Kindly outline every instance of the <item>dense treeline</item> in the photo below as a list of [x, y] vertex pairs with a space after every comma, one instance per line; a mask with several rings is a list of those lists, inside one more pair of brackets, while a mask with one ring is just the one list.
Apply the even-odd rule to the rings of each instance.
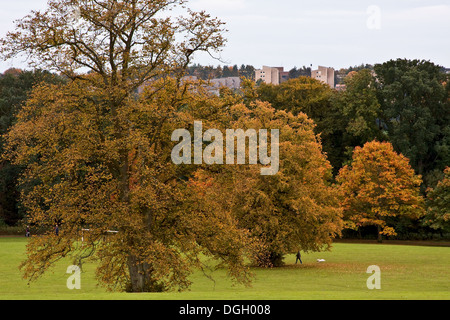
[[[254, 79], [256, 67], [249, 65], [244, 65], [238, 66], [237, 64], [231, 65], [205, 66], [195, 63], [187, 68], [187, 72], [189, 76], [195, 76], [200, 79], [205, 80], [217, 78], [232, 77], [244, 77], [250, 79]], [[351, 66], [347, 68], [342, 68], [335, 71], [335, 84], [344, 84], [344, 78], [350, 73], [359, 71], [365, 69], [373, 70], [374, 66], [369, 64], [363, 64], [358, 66]], [[288, 71], [289, 75], [289, 79], [294, 79], [303, 76], [310, 77], [312, 70], [311, 66], [305, 67], [307, 66], [297, 67], [295, 66]]]
[[236, 65], [230, 66], [226, 65], [222, 66], [204, 66], [197, 64], [193, 64], [187, 68], [187, 74], [190, 76], [195, 76], [199, 79], [206, 80], [217, 78], [234, 77], [245, 77], [250, 79], [254, 78], [255, 70], [254, 66], [244, 64], [239, 67]]
[[[416, 173], [421, 175], [423, 179], [421, 190], [424, 196], [439, 184], [441, 190], [444, 183], [444, 169], [450, 164], [449, 155], [449, 83], [443, 69], [427, 61], [396, 60], [377, 65], [374, 68], [370, 66], [352, 67], [340, 71], [350, 76], [343, 78], [347, 90], [338, 92], [319, 82], [306, 76], [308, 69], [303, 67], [304, 75], [296, 77], [297, 68], [291, 70], [293, 79], [278, 86], [260, 84], [257, 90], [259, 99], [270, 102], [276, 109], [289, 111], [295, 113], [304, 112], [316, 122], [316, 133], [321, 134], [323, 147], [332, 165], [335, 176], [345, 164], [350, 162], [354, 148], [374, 140], [391, 142], [397, 152], [407, 156]], [[64, 78], [42, 71], [24, 71], [12, 69], [5, 72], [0, 78], [0, 130], [3, 135], [14, 122], [14, 117], [26, 99], [33, 86], [43, 81], [50, 83], [64, 82]], [[21, 169], [3, 160], [1, 165], [0, 216], [3, 224], [14, 225], [24, 217], [18, 200], [20, 191], [17, 187], [17, 181]], [[402, 237], [430, 237], [437, 229], [439, 236], [448, 231], [448, 219], [445, 205], [440, 204], [442, 213], [437, 220], [442, 222], [435, 222], [435, 212], [425, 216], [420, 223], [403, 218], [394, 221]], [[238, 76], [250, 78], [254, 71], [253, 66], [209, 67], [194, 65], [188, 68], [188, 73], [203, 79], [215, 77]], [[359, 230], [369, 230], [368, 235], [372, 234], [370, 226]], [[0, 147], [3, 151], [3, 143], [0, 139]], [[431, 199], [426, 203], [433, 203], [437, 201]]]
[[[353, 151], [371, 141], [389, 141], [393, 146], [395, 151], [407, 157], [416, 174], [422, 176], [421, 193], [427, 200], [428, 213], [419, 219], [407, 217], [389, 217], [390, 223], [396, 225], [399, 238], [421, 238], [440, 237], [449, 232], [448, 205], [448, 190], [443, 170], [450, 165], [450, 104], [449, 100], [450, 84], [443, 68], [427, 61], [398, 59], [375, 65], [364, 65], [338, 70], [347, 89], [343, 91], [337, 91], [309, 77], [310, 68], [294, 69], [290, 70], [291, 79], [277, 86], [260, 83], [254, 90], [256, 94], [253, 98], [269, 102], [277, 110], [289, 111], [295, 114], [304, 113], [316, 123], [315, 132], [321, 136], [322, 147], [332, 166], [335, 178], [344, 166], [351, 163]], [[14, 122], [15, 117], [34, 86], [42, 82], [57, 84], [65, 82], [65, 78], [41, 70], [29, 71], [10, 69], [0, 76], [0, 134], [5, 134]], [[15, 225], [25, 216], [19, 201], [18, 179], [22, 168], [2, 160], [0, 170], [0, 220], [2, 224]], [[228, 67], [207, 67], [195, 64], [187, 68], [187, 73], [205, 79], [218, 77], [237, 76], [251, 79], [254, 74], [254, 67], [247, 65]], [[344, 236], [373, 236], [373, 226], [362, 226], [355, 233], [349, 229], [344, 232]], [[3, 153], [3, 140], [0, 140], [0, 148]]]
[[374, 139], [391, 141], [397, 151], [408, 157], [417, 173], [422, 175], [426, 182], [425, 187], [433, 186], [442, 178], [444, 169], [450, 162], [449, 143], [449, 123], [450, 119], [448, 75], [443, 72], [442, 68], [426, 61], [410, 61], [401, 59], [376, 65], [373, 72], [367, 68], [356, 72], [352, 72], [345, 78], [346, 90], [339, 92], [313, 79], [304, 77], [288, 81], [279, 85], [261, 84], [258, 89], [258, 94], [261, 99], [270, 102], [276, 109], [284, 109], [295, 113], [304, 112], [317, 123], [317, 132], [322, 134], [324, 148], [328, 154], [336, 173], [351, 157], [351, 152], [354, 148]]
[[[246, 65], [242, 64], [240, 67], [236, 64], [231, 66], [230, 65], [218, 66], [203, 66], [199, 64], [193, 64], [187, 68], [187, 74], [190, 76], [195, 76], [199, 79], [206, 80], [215, 78], [234, 77], [244, 77], [250, 79], [254, 79], [255, 73], [256, 68], [251, 65]], [[289, 70], [289, 78], [292, 79], [297, 78], [301, 76], [311, 76], [311, 67], [306, 67], [304, 66], [300, 68], [294, 67]], [[347, 69], [341, 69], [339, 74], [345, 75], [357, 67], [351, 67]]]
[[[421, 176], [420, 192], [425, 197], [439, 184], [437, 189], [441, 190], [440, 210], [428, 209], [428, 213], [420, 218], [400, 217], [389, 217], [391, 226], [396, 224], [399, 238], [422, 238], [439, 237], [448, 232], [449, 211], [448, 200], [448, 188], [445, 196], [444, 169], [450, 165], [450, 86], [449, 77], [440, 66], [428, 61], [399, 59], [372, 66], [362, 66], [356, 70], [351, 70], [344, 79], [346, 87], [345, 91], [337, 91], [313, 79], [305, 77], [290, 80], [279, 85], [261, 84], [258, 88], [259, 99], [270, 102], [274, 107], [295, 113], [304, 112], [316, 122], [316, 133], [321, 135], [323, 148], [333, 167], [333, 172], [336, 177], [344, 166], [351, 163], [354, 150], [372, 141], [390, 142], [397, 153], [406, 157], [417, 175]], [[366, 230], [373, 235], [373, 223], [363, 226], [357, 231]], [[435, 221], [436, 217], [431, 215], [440, 211], [440, 218]], [[356, 235], [347, 231], [346, 235]]]

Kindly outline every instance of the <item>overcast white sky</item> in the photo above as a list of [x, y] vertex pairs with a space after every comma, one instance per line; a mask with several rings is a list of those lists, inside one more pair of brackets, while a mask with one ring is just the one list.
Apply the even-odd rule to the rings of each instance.
[[[263, 65], [274, 66], [283, 66], [288, 70], [293, 67], [325, 65], [336, 68], [358, 65], [362, 63], [380, 63], [395, 58], [423, 59], [450, 68], [450, 0], [274, 0], [190, 0], [189, 7], [195, 10], [205, 10], [226, 23], [228, 43], [221, 55], [222, 60], [231, 65], [249, 64], [258, 68]], [[31, 11], [45, 8], [47, 0], [0, 0], [0, 38], [13, 28], [13, 21], [24, 16]], [[11, 66], [24, 67], [20, 59], [15, 61], [0, 62], [0, 73]], [[196, 62], [206, 65], [224, 64], [205, 56], [198, 56]]]

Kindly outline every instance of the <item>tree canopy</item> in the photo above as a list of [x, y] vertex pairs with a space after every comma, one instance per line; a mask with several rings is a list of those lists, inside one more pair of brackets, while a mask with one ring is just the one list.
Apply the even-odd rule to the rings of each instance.
[[425, 178], [435, 170], [442, 172], [446, 165], [450, 163], [449, 153], [450, 114], [448, 78], [440, 66], [428, 61], [418, 60], [396, 59], [375, 66], [378, 88], [377, 92], [383, 113], [383, 120], [386, 125], [390, 141], [397, 152], [401, 153], [410, 159], [412, 167]]
[[367, 225], [378, 226], [378, 240], [381, 241], [383, 235], [396, 235], [394, 227], [387, 224], [387, 218], [403, 215], [418, 218], [422, 216], [424, 204], [419, 192], [419, 187], [421, 183], [421, 177], [416, 175], [411, 167], [407, 158], [400, 154], [396, 153], [390, 143], [373, 141], [367, 143], [362, 147], [355, 147], [351, 164], [343, 167], [340, 171], [337, 180], [341, 187], [342, 195], [342, 207], [344, 211], [344, 218], [349, 228], [357, 228]]

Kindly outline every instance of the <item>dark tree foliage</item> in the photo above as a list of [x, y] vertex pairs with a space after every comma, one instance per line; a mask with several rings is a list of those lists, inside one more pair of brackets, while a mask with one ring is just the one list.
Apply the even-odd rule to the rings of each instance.
[[[27, 98], [32, 88], [36, 85], [42, 82], [51, 83], [59, 83], [65, 80], [62, 78], [43, 70], [25, 71], [17, 69], [10, 69], [0, 75], [0, 152], [3, 154], [4, 142], [1, 136], [7, 132], [15, 120], [15, 116]], [[21, 168], [11, 164], [3, 159], [0, 163], [0, 220], [9, 225], [14, 225], [23, 217], [23, 213], [20, 209], [18, 202], [19, 195], [19, 191], [17, 187], [17, 180], [20, 174]]]
[[401, 153], [410, 159], [411, 164], [417, 173], [423, 175], [425, 181], [436, 171], [442, 172], [446, 165], [450, 164], [450, 110], [448, 76], [443, 72], [441, 67], [431, 62], [422, 60], [416, 60], [396, 59], [375, 66], [378, 87], [377, 91], [383, 114], [383, 119], [387, 127], [389, 138], [396, 151]]

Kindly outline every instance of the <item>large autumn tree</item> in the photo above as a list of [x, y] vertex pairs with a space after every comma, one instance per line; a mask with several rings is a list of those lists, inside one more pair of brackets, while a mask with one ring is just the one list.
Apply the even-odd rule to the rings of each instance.
[[[50, 0], [45, 12], [34, 11], [16, 23], [16, 29], [0, 41], [3, 59], [24, 53], [29, 57], [31, 65], [58, 71], [72, 81], [64, 85], [44, 85], [36, 87], [17, 119], [17, 123], [6, 136], [8, 157], [13, 163], [26, 166], [21, 182], [23, 186], [22, 201], [28, 213], [28, 221], [41, 231], [41, 236], [32, 238], [27, 248], [27, 259], [22, 265], [25, 276], [34, 281], [54, 263], [65, 256], [71, 256], [77, 265], [87, 258], [99, 259], [97, 275], [101, 282], [111, 288], [126, 289], [133, 292], [165, 290], [171, 288], [183, 289], [189, 286], [188, 276], [194, 267], [204, 267], [200, 256], [211, 256], [221, 262], [237, 280], [248, 282], [249, 274], [244, 264], [244, 257], [249, 243], [246, 231], [239, 229], [235, 220], [227, 217], [227, 212], [207, 211], [202, 215], [186, 206], [191, 196], [187, 183], [193, 173], [193, 167], [176, 167], [170, 160], [171, 148], [170, 133], [177, 128], [186, 128], [199, 116], [216, 115], [208, 95], [199, 98], [201, 89], [191, 91], [193, 85], [181, 81], [185, 68], [192, 60], [195, 53], [201, 51], [215, 54], [224, 44], [223, 23], [205, 13], [186, 10], [184, 14], [176, 18], [168, 14], [172, 8], [184, 8], [185, 0]], [[60, 232], [57, 237], [53, 232], [54, 224], [59, 224]], [[222, 232], [214, 232], [219, 220]], [[192, 97], [191, 92], [197, 92], [197, 98]]]
[[342, 212], [338, 202], [337, 190], [331, 183], [331, 166], [322, 149], [320, 138], [314, 131], [315, 123], [302, 112], [295, 115], [290, 112], [274, 109], [267, 102], [257, 102], [245, 110], [245, 116], [239, 118], [235, 125], [254, 128], [279, 128], [280, 132], [279, 152], [280, 156], [280, 170], [276, 175], [270, 176], [253, 175], [252, 189], [239, 193], [234, 211], [238, 218], [240, 225], [249, 229], [252, 235], [264, 243], [266, 258], [260, 258], [259, 262], [268, 263], [272, 266], [281, 266], [285, 255], [299, 251], [319, 251], [330, 248], [334, 238], [340, 235], [342, 227]]
[[395, 152], [391, 144], [387, 142], [372, 141], [367, 143], [362, 147], [355, 147], [351, 164], [343, 167], [340, 171], [337, 180], [341, 187], [342, 195], [342, 205], [347, 227], [356, 229], [363, 226], [373, 225], [377, 227], [378, 241], [382, 240], [383, 235], [395, 235], [395, 229], [387, 223], [390, 217], [404, 216], [418, 218], [423, 215], [423, 199], [419, 193], [419, 187], [421, 183], [421, 177], [416, 175], [411, 167], [407, 158]]
[[342, 227], [342, 212], [339, 205], [337, 190], [331, 183], [331, 166], [322, 148], [320, 136], [315, 133], [315, 122], [302, 112], [295, 113], [276, 109], [268, 102], [258, 100], [254, 82], [245, 80], [242, 86], [241, 94], [234, 94], [226, 90], [222, 90], [222, 100], [230, 105], [227, 126], [246, 129], [279, 129], [279, 172], [275, 175], [265, 176], [252, 172], [255, 168], [232, 170], [232, 185], [237, 185], [233, 203], [233, 212], [242, 227], [248, 229], [253, 237], [260, 240], [264, 248], [255, 254], [258, 265], [282, 266], [285, 255], [302, 251], [319, 251], [330, 248], [334, 238], [340, 234]]

